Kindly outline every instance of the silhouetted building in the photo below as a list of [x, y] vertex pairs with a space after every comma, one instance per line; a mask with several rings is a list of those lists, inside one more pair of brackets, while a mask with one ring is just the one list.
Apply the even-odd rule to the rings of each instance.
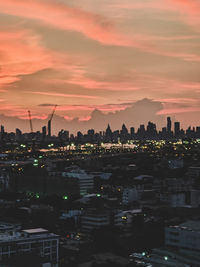
[[172, 125], [171, 118], [169, 117], [167, 117], [167, 132], [170, 133], [171, 133], [171, 129]]
[[179, 137], [180, 133], [180, 122], [175, 122], [174, 125], [174, 131], [175, 137]]
[[16, 140], [19, 141], [21, 139], [22, 135], [22, 133], [20, 129], [16, 128]]
[[48, 135], [50, 138], [51, 134], [51, 120], [49, 120], [48, 123]]
[[151, 122], [148, 122], [147, 129], [147, 137], [150, 138], [155, 138], [157, 134], [156, 126], [157, 125]]
[[47, 132], [46, 126], [43, 126], [42, 129], [42, 138], [45, 139]]
[[130, 129], [131, 138], [134, 138], [135, 134], [135, 129], [136, 128], [132, 127]]
[[140, 125], [139, 129], [138, 127], [137, 136], [140, 140], [141, 139], [145, 138], [145, 134], [146, 130], [145, 132], [145, 126], [144, 125]]
[[106, 135], [106, 139], [107, 141], [111, 141], [112, 139], [112, 132], [109, 124], [108, 124], [105, 135]]

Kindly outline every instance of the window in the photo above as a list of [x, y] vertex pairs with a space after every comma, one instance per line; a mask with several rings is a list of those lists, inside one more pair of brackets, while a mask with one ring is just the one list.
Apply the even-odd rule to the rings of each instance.
[[170, 235], [177, 236], [179, 236], [179, 232], [170, 232]]
[[57, 240], [53, 240], [52, 243], [53, 246], [56, 246], [57, 244]]
[[53, 252], [56, 252], [57, 251], [57, 247], [55, 246], [53, 246], [52, 249]]
[[49, 254], [50, 252], [50, 248], [45, 248], [44, 251], [45, 254]]
[[8, 246], [4, 246], [2, 249], [2, 252], [8, 252]]
[[173, 238], [169, 239], [170, 242], [177, 243], [180, 241], [176, 239], [171, 239]]
[[50, 246], [50, 241], [45, 241], [44, 244], [45, 248], [46, 247]]

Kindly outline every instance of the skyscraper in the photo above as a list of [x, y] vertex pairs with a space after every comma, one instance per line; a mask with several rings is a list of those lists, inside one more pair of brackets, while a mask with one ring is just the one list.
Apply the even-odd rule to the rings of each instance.
[[175, 137], [178, 137], [180, 133], [180, 122], [175, 122], [174, 125], [174, 131]]
[[48, 123], [48, 135], [50, 138], [51, 134], [51, 120], [49, 120]]
[[43, 126], [42, 129], [42, 138], [45, 139], [46, 135], [46, 126]]
[[167, 117], [167, 132], [169, 132], [170, 134], [172, 125], [171, 118], [169, 117]]

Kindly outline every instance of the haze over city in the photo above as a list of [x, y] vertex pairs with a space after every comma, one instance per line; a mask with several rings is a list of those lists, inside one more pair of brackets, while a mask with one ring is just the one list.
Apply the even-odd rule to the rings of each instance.
[[0, 2], [0, 102], [0, 122], [4, 125], [6, 130], [11, 131], [18, 127], [25, 131], [29, 129], [27, 110], [31, 110], [33, 121], [34, 130], [38, 130], [42, 126], [47, 124], [48, 117], [51, 113], [54, 105], [58, 104], [53, 121], [53, 129], [55, 133], [62, 128], [72, 131], [85, 130], [91, 127], [101, 131], [109, 122], [113, 129], [119, 129], [124, 122], [128, 127], [133, 126], [138, 127], [141, 122], [146, 124], [150, 120], [156, 123], [160, 127], [165, 125], [167, 116], [171, 116], [173, 120], [181, 121], [181, 127], [195, 126], [199, 125], [200, 105], [200, 79], [199, 75], [200, 63], [200, 26], [200, 6], [198, 0], [125, 0], [121, 1], [117, 0], [102, 1], [92, 0], [78, 0], [74, 1], [64, 0], [7, 0]]

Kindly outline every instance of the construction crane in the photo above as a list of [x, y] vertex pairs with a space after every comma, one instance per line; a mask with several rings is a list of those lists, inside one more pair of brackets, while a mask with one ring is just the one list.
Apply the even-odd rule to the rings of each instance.
[[50, 118], [50, 121], [52, 121], [55, 111], [57, 107], [57, 105], [55, 105]]
[[52, 120], [57, 107], [57, 105], [55, 105], [53, 109], [52, 113], [48, 122], [48, 135], [50, 138], [51, 134], [51, 122]]
[[29, 118], [30, 126], [31, 133], [33, 133], [33, 130], [32, 119], [30, 110], [28, 110], [28, 114]]

